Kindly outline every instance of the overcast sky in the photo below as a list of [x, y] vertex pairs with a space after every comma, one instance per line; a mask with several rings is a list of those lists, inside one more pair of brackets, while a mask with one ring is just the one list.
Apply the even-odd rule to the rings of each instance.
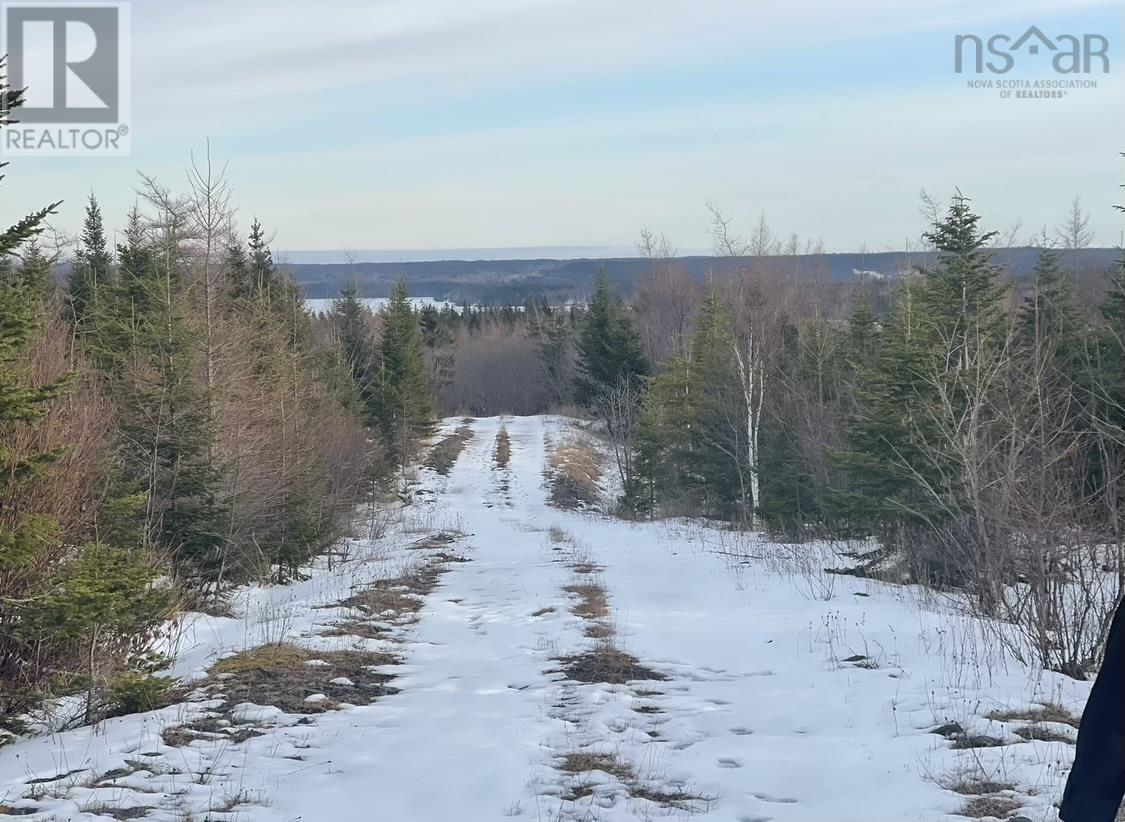
[[[1110, 206], [1121, 200], [1124, 109], [1122, 3], [1067, 0], [550, 0], [193, 0], [189, 3], [134, 0], [132, 155], [126, 158], [19, 158], [8, 167], [0, 208], [7, 220], [47, 200], [66, 198], [59, 227], [77, 227], [86, 194], [93, 189], [115, 227], [133, 201], [138, 168], [181, 187], [190, 152], [200, 153], [209, 137], [215, 158], [227, 160], [243, 226], [258, 215], [282, 249], [425, 249], [548, 246], [631, 246], [643, 225], [665, 233], [682, 250], [708, 249], [706, 201], [732, 212], [746, 233], [763, 210], [777, 232], [821, 239], [831, 251], [899, 249], [920, 235], [919, 189], [944, 198], [958, 185], [996, 229], [1022, 218], [1025, 237], [1059, 221], [1076, 194], [1089, 210], [1097, 245], [1118, 244], [1122, 223]], [[996, 90], [969, 89], [953, 68], [954, 34], [1019, 34], [1034, 23], [1049, 35], [1099, 33], [1111, 39], [1112, 72], [1094, 75], [1099, 87], [1068, 92], [1062, 100], [1002, 100]], [[1027, 59], [1012, 76], [1057, 78], [1047, 65]]]

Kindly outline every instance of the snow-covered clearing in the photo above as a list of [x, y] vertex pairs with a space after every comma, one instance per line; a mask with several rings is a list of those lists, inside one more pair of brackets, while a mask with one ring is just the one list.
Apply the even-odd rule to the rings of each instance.
[[[27, 819], [274, 820], [386, 820], [394, 822], [688, 818], [742, 822], [865, 822], [946, 819], [958, 810], [1050, 821], [1071, 759], [1069, 715], [1030, 707], [1057, 705], [1077, 715], [1089, 686], [1007, 660], [978, 624], [919, 592], [820, 572], [827, 558], [819, 546], [781, 546], [692, 523], [629, 524], [596, 514], [559, 511], [545, 502], [546, 440], [561, 441], [562, 418], [479, 419], [447, 477], [423, 468], [414, 500], [380, 539], [352, 541], [344, 557], [292, 586], [247, 589], [234, 601], [236, 619], [191, 614], [182, 625], [174, 674], [199, 681], [196, 701], [23, 742], [0, 750], [0, 813], [30, 813]], [[255, 695], [268, 677], [236, 658], [203, 680], [218, 659], [270, 643], [282, 643], [297, 683], [269, 683], [312, 713], [288, 713], [268, 705], [234, 704], [245, 674]], [[497, 438], [503, 428], [511, 453], [497, 465]]]

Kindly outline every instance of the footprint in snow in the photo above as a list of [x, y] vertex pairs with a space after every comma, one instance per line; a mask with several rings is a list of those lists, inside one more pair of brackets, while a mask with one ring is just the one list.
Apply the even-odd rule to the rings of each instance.
[[756, 793], [752, 796], [760, 801], [769, 803], [780, 804], [796, 804], [798, 800], [791, 798], [786, 798], [776, 797], [766, 794], [760, 794]]

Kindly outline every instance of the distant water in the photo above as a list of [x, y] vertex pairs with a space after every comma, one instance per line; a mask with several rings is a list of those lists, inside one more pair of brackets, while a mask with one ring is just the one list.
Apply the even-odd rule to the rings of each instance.
[[[436, 306], [438, 309], [448, 306], [456, 310], [460, 307], [447, 302], [428, 297], [412, 297], [408, 299], [416, 310], [428, 305]], [[313, 314], [326, 314], [330, 312], [335, 299], [305, 299], [306, 305]], [[389, 298], [359, 298], [361, 302], [367, 306], [374, 312], [379, 312], [390, 302]]]

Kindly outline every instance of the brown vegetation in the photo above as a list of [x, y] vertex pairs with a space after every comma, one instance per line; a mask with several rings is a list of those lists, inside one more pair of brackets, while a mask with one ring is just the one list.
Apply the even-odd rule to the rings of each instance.
[[550, 474], [550, 502], [559, 508], [570, 509], [589, 507], [598, 504], [601, 491], [599, 484], [602, 475], [601, 456], [593, 445], [588, 442], [575, 438], [558, 445], [549, 456]]
[[448, 474], [467, 443], [472, 439], [473, 431], [467, 419], [453, 433], [443, 438], [433, 446], [423, 463], [425, 467], [429, 468], [444, 476]]
[[642, 665], [634, 656], [618, 649], [608, 642], [604, 642], [589, 650], [558, 659], [562, 666], [561, 672], [569, 679], [584, 683], [626, 684], [632, 681], [647, 680], [662, 681], [668, 679], [664, 675]]
[[494, 462], [496, 467], [502, 469], [507, 467], [510, 460], [511, 450], [510, 437], [506, 428], [502, 428], [497, 436], [494, 454]]

